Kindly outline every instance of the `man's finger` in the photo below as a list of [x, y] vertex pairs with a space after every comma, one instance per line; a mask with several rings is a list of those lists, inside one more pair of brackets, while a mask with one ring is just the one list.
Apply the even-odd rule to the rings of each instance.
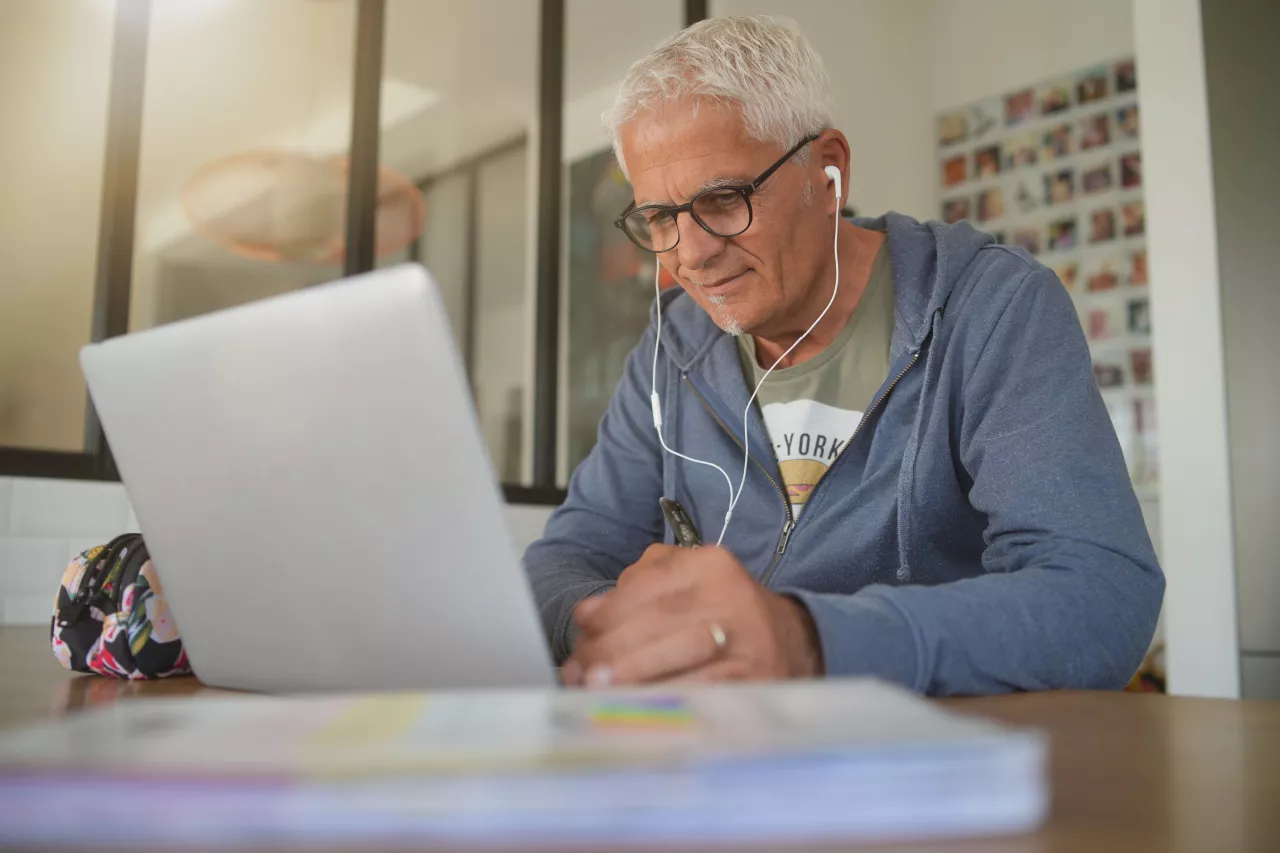
[[666, 679], [663, 683], [672, 684], [704, 684], [743, 680], [746, 676], [746, 671], [741, 661], [733, 659], [718, 659], [708, 664], [690, 669]]
[[600, 629], [596, 631], [586, 630], [580, 632], [575, 642], [573, 658], [586, 670], [599, 665], [611, 665], [619, 659], [656, 642], [678, 630], [681, 626], [678, 612], [669, 612], [656, 603], [646, 603], [617, 612], [615, 621], [595, 620]]
[[697, 624], [685, 626], [674, 631], [655, 632], [649, 642], [633, 643], [629, 649], [615, 656], [605, 654], [585, 671], [584, 680], [589, 686], [603, 686], [602, 682], [613, 685], [638, 684], [667, 679], [692, 670], [702, 669], [715, 661], [722, 654], [709, 625]]
[[560, 679], [563, 686], [577, 686], [582, 683], [583, 673], [581, 665], [575, 660], [571, 658], [560, 668]]
[[597, 594], [584, 599], [577, 604], [573, 614], [575, 623], [582, 627], [600, 607], [608, 594]]
[[[702, 563], [715, 559], [712, 550], [677, 548], [670, 546], [651, 546], [644, 558], [624, 571], [617, 585], [601, 606], [591, 611], [591, 615], [579, 622], [580, 627], [592, 633], [599, 633], [619, 624], [636, 612], [655, 605], [664, 599], [663, 606], [672, 610], [672, 602], [680, 595], [708, 579]], [[660, 556], [649, 559], [648, 555], [659, 547], [666, 549]]]

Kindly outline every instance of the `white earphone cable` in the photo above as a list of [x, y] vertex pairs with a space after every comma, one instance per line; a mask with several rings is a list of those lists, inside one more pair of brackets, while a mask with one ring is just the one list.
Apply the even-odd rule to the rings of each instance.
[[656, 430], [662, 448], [671, 454], [681, 459], [718, 470], [724, 478], [729, 491], [730, 505], [721, 534], [722, 540], [732, 508], [734, 491], [730, 475], [721, 467], [713, 463], [688, 456], [669, 447], [664, 438], [660, 400], [656, 388], [659, 349], [662, 330], [662, 316], [660, 280], [661, 266], [655, 259], [656, 266], [654, 279], [655, 293], [655, 309], [657, 317], [657, 333], [655, 339], [651, 381], [651, 407]]
[[683, 460], [715, 469], [724, 477], [729, 491], [729, 502], [720, 534], [716, 542], [717, 546], [722, 545], [734, 510], [744, 488], [750, 459], [749, 450], [749, 413], [763, 383], [774, 370], [819, 324], [833, 305], [838, 293], [840, 272], [838, 239], [840, 219], [839, 204], [842, 196], [839, 171], [833, 167], [827, 167], [827, 172], [836, 183], [836, 197], [837, 207], [833, 240], [835, 267], [835, 280], [831, 297], [821, 313], [797, 340], [768, 368], [755, 387], [743, 413], [743, 442], [744, 457], [742, 475], [736, 492], [728, 473], [718, 465], [683, 454], [668, 445], [663, 434], [663, 424], [660, 401], [656, 385], [662, 328], [662, 314], [660, 281], [661, 263], [656, 264], [654, 280], [655, 295], [656, 331], [651, 377], [651, 407], [654, 425], [662, 448], [667, 452]]
[[[772, 372], [818, 325], [832, 306], [838, 293], [840, 275], [838, 245], [839, 224], [842, 218], [837, 208], [833, 241], [835, 264], [835, 281], [830, 299], [820, 314], [806, 330], [768, 369], [760, 379], [747, 403], [743, 417], [744, 462], [741, 479], [737, 490], [732, 495], [729, 507], [717, 545], [721, 544], [727, 531], [729, 521], [743, 490], [749, 465], [749, 413], [761, 387]], [[837, 189], [837, 206], [841, 197]]]

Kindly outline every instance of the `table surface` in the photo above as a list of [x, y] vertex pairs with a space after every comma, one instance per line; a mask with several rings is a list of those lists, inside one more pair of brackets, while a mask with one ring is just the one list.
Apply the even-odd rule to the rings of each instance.
[[[1255, 702], [1166, 697], [1161, 695], [1091, 692], [1062, 692], [941, 700], [950, 709], [1047, 732], [1050, 737], [1052, 809], [1048, 824], [1036, 833], [1012, 838], [889, 847], [898, 853], [922, 850], [1012, 852], [1017, 851], [1280, 850], [1280, 702]], [[66, 673], [48, 650], [48, 629], [0, 628], [0, 728], [129, 698], [217, 692], [188, 677], [152, 683], [131, 683]]]

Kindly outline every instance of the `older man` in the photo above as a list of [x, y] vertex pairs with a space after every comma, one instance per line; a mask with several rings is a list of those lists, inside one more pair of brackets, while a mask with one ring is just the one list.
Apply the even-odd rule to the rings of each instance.
[[[651, 327], [632, 354], [600, 429], [598, 444], [572, 477], [568, 498], [524, 557], [550, 641], [567, 683], [608, 684], [868, 674], [938, 695], [1124, 685], [1149, 647], [1164, 584], [1106, 410], [1094, 383], [1088, 352], [1069, 296], [1046, 267], [964, 224], [921, 223], [901, 215], [845, 222], [839, 213], [851, 166], [848, 142], [833, 126], [828, 82], [820, 59], [793, 25], [773, 20], [707, 20], [673, 36], [632, 67], [606, 120], [636, 196], [618, 224], [681, 285], [662, 295]], [[680, 504], [711, 543], [723, 532], [722, 547], [676, 548], [658, 503], [663, 496]]]

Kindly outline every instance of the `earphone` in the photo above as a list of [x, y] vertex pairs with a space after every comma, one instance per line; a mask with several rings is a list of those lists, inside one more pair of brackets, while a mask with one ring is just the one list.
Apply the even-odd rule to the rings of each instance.
[[833, 165], [825, 167], [824, 172], [833, 183], [837, 202], [841, 199], [842, 193], [842, 176], [839, 168]]
[[736, 492], [729, 475], [724, 469], [714, 463], [692, 457], [679, 452], [668, 446], [663, 435], [660, 399], [656, 389], [657, 366], [662, 327], [662, 315], [660, 279], [661, 263], [656, 264], [654, 283], [655, 291], [656, 332], [651, 380], [651, 406], [654, 425], [662, 448], [678, 458], [717, 470], [725, 478], [729, 491], [729, 502], [720, 534], [716, 542], [717, 547], [722, 544], [735, 508], [744, 488], [750, 459], [749, 452], [749, 413], [761, 387], [772, 372], [818, 325], [834, 303], [838, 293], [840, 276], [838, 242], [840, 218], [839, 203], [842, 195], [841, 172], [835, 165], [824, 167], [824, 174], [834, 183], [837, 205], [833, 243], [835, 266], [835, 280], [831, 297], [823, 310], [806, 330], [766, 371], [757, 384], [748, 401], [743, 414], [743, 444], [744, 458], [742, 475]]

